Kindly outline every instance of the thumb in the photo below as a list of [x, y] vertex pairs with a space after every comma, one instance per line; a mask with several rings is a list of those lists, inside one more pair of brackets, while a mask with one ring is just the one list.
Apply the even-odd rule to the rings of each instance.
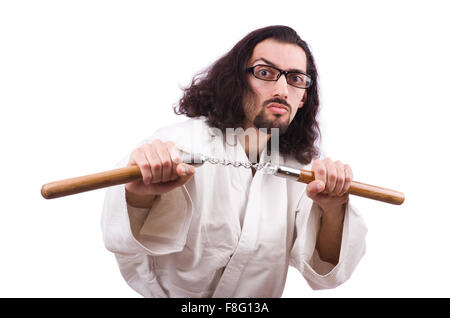
[[320, 180], [314, 180], [308, 184], [306, 190], [307, 190], [307, 194], [309, 197], [314, 196], [322, 192], [325, 188], [325, 184]]
[[190, 176], [194, 174], [195, 172], [195, 168], [188, 164], [182, 163], [177, 165], [176, 169], [178, 176], [182, 177], [186, 176]]
[[176, 183], [179, 186], [184, 184], [193, 176], [195, 172], [195, 168], [189, 164], [181, 163], [182, 164], [178, 164], [176, 168], [176, 171], [179, 177]]

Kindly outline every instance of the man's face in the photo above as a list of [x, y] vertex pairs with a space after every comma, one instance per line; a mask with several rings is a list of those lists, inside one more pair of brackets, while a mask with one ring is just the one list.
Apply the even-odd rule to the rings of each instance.
[[[302, 107], [306, 97], [305, 89], [295, 87], [287, 84], [284, 74], [276, 82], [261, 80], [255, 77], [249, 71], [247, 79], [252, 91], [244, 98], [244, 109], [247, 121], [244, 128], [253, 126], [257, 128], [280, 128], [280, 135], [284, 133], [293, 119], [298, 109]], [[274, 66], [284, 71], [299, 70], [306, 73], [307, 58], [303, 49], [295, 44], [285, 43], [279, 42], [273, 39], [267, 39], [257, 44], [247, 66], [250, 67], [260, 64]]]

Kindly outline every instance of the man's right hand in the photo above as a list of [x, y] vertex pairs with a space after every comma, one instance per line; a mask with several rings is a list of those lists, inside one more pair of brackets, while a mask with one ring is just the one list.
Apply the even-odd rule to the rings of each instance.
[[128, 203], [133, 206], [140, 207], [151, 207], [154, 196], [166, 193], [177, 187], [184, 185], [193, 175], [195, 171], [194, 167], [182, 162], [181, 156], [179, 151], [175, 146], [173, 142], [163, 142], [158, 139], [149, 144], [147, 143], [132, 151], [129, 161], [128, 166], [134, 165], [138, 165], [142, 175], [142, 179], [128, 183], [125, 186]]

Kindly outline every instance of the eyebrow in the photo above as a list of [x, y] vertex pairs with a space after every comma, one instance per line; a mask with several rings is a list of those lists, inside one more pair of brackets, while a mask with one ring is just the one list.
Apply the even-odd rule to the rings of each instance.
[[[253, 63], [254, 66], [254, 63], [261, 60], [262, 61], [269, 65], [274, 67], [279, 68], [279, 67], [272, 62], [266, 59], [261, 57], [261, 58], [256, 59]], [[297, 72], [301, 73], [306, 74], [306, 72], [302, 70], [296, 69], [291, 69], [293, 68], [286, 70], [289, 72]]]

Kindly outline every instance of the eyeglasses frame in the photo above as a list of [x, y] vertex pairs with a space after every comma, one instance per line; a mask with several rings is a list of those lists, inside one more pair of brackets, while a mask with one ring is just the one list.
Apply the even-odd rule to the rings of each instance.
[[[246, 69], [247, 72], [251, 72], [254, 77], [261, 80], [266, 81], [277, 82], [281, 76], [281, 75], [285, 75], [286, 81], [287, 84], [297, 88], [306, 89], [310, 87], [313, 81], [310, 75], [307, 74], [303, 72], [297, 71], [288, 71], [282, 70], [274, 66], [265, 64], [257, 64], [257, 65], [250, 67]], [[274, 80], [263, 79], [256, 76], [254, 72], [254, 69], [259, 66], [263, 66], [270, 67], [278, 71], [279, 72], [277, 78]], [[288, 74], [292, 74], [294, 73], [298, 73], [306, 76], [310, 81], [308, 86], [306, 87], [300, 87], [290, 84], [287, 80], [287, 76]]]

